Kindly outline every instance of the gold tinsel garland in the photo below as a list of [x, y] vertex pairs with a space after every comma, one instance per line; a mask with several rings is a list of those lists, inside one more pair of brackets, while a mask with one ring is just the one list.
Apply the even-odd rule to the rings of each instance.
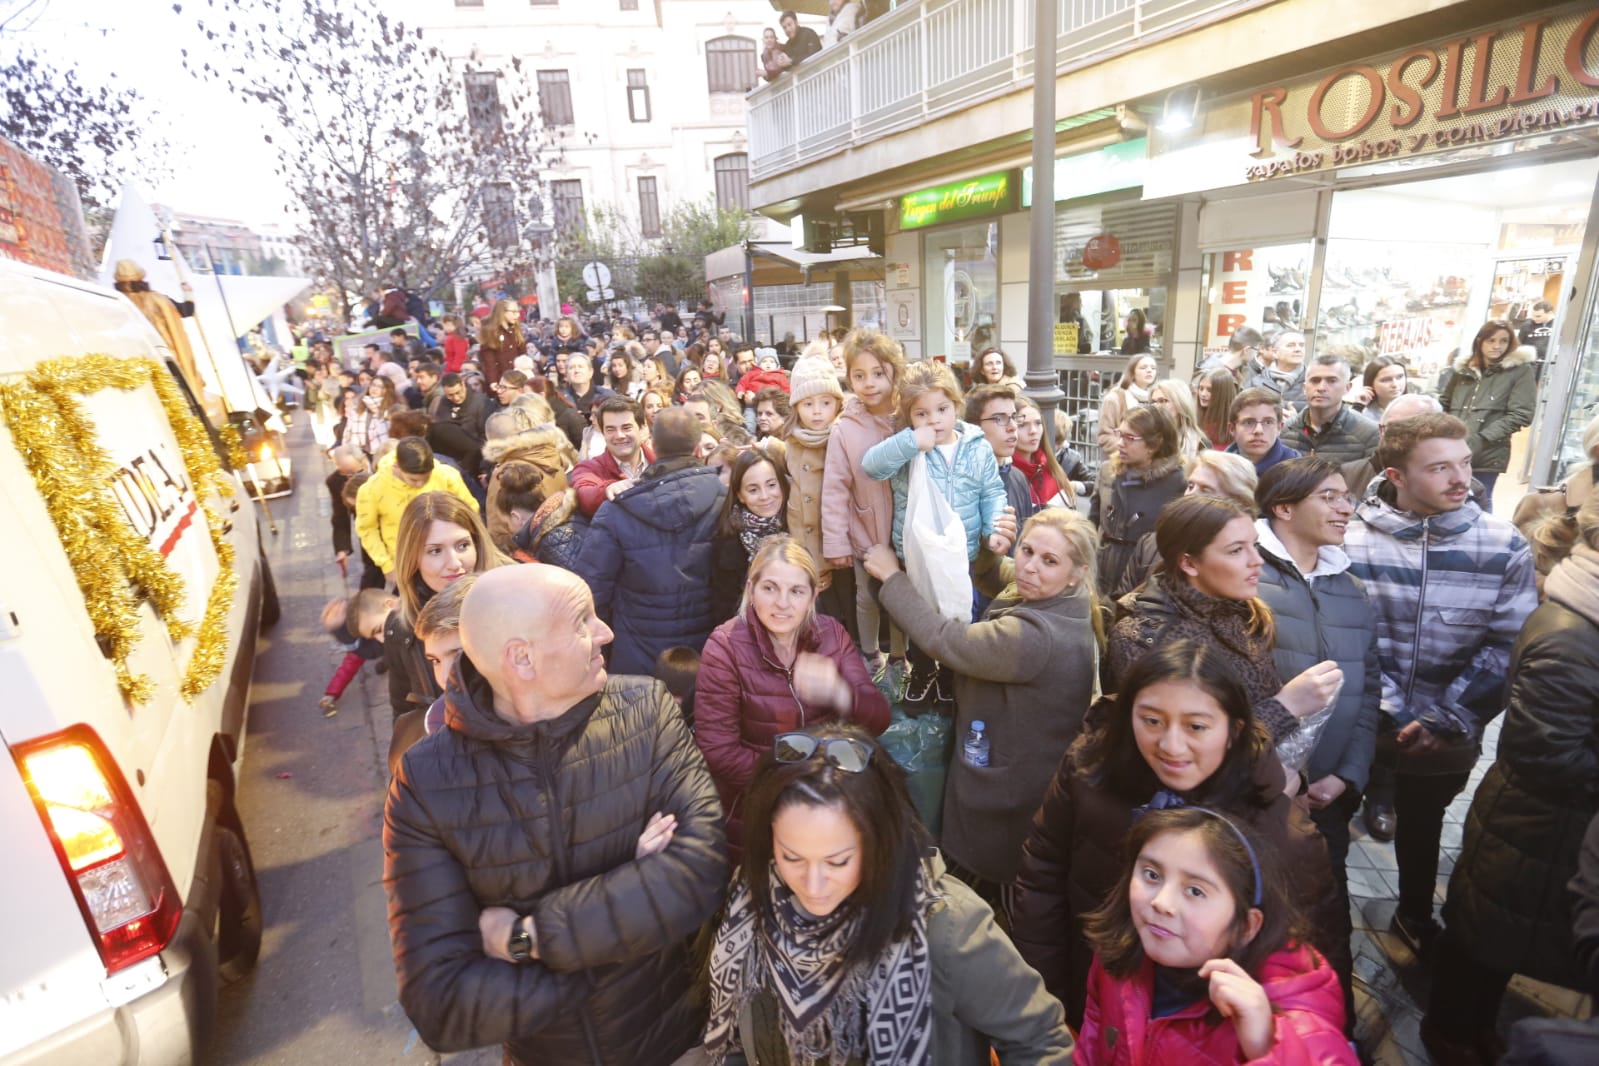
[[[132, 673], [127, 661], [139, 637], [139, 597], [146, 596], [161, 614], [174, 643], [194, 633], [196, 642], [180, 689], [190, 701], [218, 677], [228, 654], [225, 623], [236, 591], [235, 552], [210, 501], [213, 492], [234, 493], [211, 447], [209, 437], [162, 366], [154, 361], [93, 354], [42, 361], [18, 383], [0, 386], [0, 411], [47, 507], [75, 575], [96, 633], [106, 644], [121, 691], [131, 700], [142, 704], [155, 696], [152, 679]], [[79, 397], [107, 388], [129, 390], [151, 385], [171, 424], [220, 564], [198, 631], [178, 615], [184, 596], [184, 582], [155, 550], [128, 526], [110, 491], [115, 467], [100, 445]]]

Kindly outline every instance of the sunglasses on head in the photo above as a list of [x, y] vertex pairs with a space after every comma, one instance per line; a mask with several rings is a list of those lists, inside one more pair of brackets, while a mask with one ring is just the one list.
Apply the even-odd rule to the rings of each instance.
[[774, 756], [779, 763], [797, 763], [819, 756], [830, 766], [848, 773], [862, 773], [870, 761], [871, 749], [863, 742], [850, 738], [835, 738], [819, 739], [805, 732], [790, 732], [777, 735], [774, 741]]

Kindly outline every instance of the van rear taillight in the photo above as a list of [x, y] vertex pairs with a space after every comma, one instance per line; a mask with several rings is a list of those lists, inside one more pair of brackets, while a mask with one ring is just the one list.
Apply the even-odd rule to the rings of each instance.
[[17, 748], [16, 758], [40, 816], [50, 836], [108, 972], [114, 972], [161, 951], [175, 933], [182, 910], [177, 892], [142, 814], [117, 767], [92, 729], [79, 725], [62, 733]]

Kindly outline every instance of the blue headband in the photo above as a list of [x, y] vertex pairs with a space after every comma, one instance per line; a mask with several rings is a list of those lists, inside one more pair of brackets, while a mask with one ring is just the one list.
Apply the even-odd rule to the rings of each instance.
[[1222, 814], [1212, 809], [1184, 804], [1177, 794], [1161, 789], [1149, 804], [1134, 810], [1133, 817], [1135, 822], [1151, 811], [1167, 809], [1185, 809], [1197, 811], [1213, 816], [1228, 826], [1239, 839], [1251, 861], [1254, 879], [1253, 907], [1261, 907], [1263, 897], [1263, 886], [1260, 864], [1256, 852], [1247, 836], [1238, 825]]

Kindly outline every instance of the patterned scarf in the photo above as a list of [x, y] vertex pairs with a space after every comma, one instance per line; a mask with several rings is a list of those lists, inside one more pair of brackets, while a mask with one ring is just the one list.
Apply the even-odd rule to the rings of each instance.
[[1273, 656], [1273, 642], [1268, 635], [1252, 631], [1253, 601], [1241, 601], [1209, 596], [1178, 576], [1163, 573], [1161, 586], [1181, 613], [1204, 624], [1214, 639], [1236, 658], [1233, 664], [1253, 703], [1274, 696], [1282, 687]]
[[858, 909], [847, 905], [825, 918], [813, 918], [799, 908], [773, 868], [770, 878], [775, 925], [770, 930], [760, 929], [752, 895], [743, 875], [737, 876], [723, 922], [717, 932], [710, 959], [710, 1016], [704, 1044], [713, 1066], [722, 1066], [730, 1052], [739, 1048], [739, 1017], [758, 992], [769, 992], [776, 1001], [781, 1036], [794, 1066], [839, 1065], [858, 1057], [871, 1066], [929, 1066], [932, 1060], [931, 964], [925, 923], [934, 898], [928, 866], [923, 865], [915, 889], [916, 919], [909, 937], [895, 942], [869, 966], [848, 968], [840, 961], [863, 921]]
[[768, 518], [760, 517], [747, 509], [742, 503], [735, 503], [733, 509], [733, 523], [739, 531], [740, 540], [749, 558], [753, 557], [761, 541], [770, 536], [777, 535], [785, 532], [783, 511]]

